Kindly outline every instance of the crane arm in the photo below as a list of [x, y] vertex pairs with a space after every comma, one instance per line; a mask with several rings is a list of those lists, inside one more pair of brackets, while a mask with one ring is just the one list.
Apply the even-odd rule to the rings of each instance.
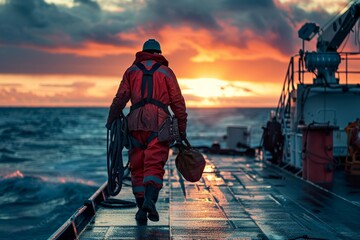
[[336, 52], [342, 43], [348, 35], [356, 23], [360, 16], [360, 2], [357, 1], [350, 6], [348, 10], [338, 17], [322, 31], [319, 34], [317, 45], [317, 52]]

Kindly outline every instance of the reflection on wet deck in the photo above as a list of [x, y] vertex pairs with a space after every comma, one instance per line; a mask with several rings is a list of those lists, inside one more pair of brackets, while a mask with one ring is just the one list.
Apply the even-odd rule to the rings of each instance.
[[[294, 239], [306, 235], [310, 238], [331, 239], [359, 239], [360, 233], [360, 223], [358, 219], [360, 215], [359, 198], [352, 197], [352, 202], [320, 189], [272, 166], [267, 165], [246, 157], [231, 157], [209, 156], [203, 179], [195, 184], [183, 180], [177, 172], [173, 158], [168, 162], [165, 178], [165, 184], [158, 201], [157, 205], [160, 215], [160, 222], [150, 222], [145, 226], [137, 226], [134, 217], [136, 209], [110, 209], [102, 208], [98, 210], [94, 219], [81, 235], [81, 239]], [[130, 187], [124, 187], [118, 198], [129, 200], [133, 199]]]

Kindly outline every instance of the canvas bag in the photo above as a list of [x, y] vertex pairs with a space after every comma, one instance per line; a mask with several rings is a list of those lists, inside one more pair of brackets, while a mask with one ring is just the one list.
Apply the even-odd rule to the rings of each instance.
[[184, 145], [181, 141], [178, 145], [179, 149], [179, 152], [175, 160], [175, 163], [178, 170], [181, 174], [187, 181], [194, 182], [198, 181], [201, 179], [204, 168], [205, 168], [206, 162], [203, 155], [198, 151], [195, 149], [193, 149], [187, 139], [185, 139], [185, 143]]

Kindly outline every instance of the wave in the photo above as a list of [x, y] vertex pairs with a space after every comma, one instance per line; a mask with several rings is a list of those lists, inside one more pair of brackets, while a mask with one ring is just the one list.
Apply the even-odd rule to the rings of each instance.
[[[0, 176], [0, 239], [9, 234], [15, 234], [18, 236], [35, 236], [43, 239], [49, 237], [49, 233], [54, 232], [77, 208], [81, 206], [84, 200], [89, 198], [94, 191], [98, 188], [95, 182], [69, 177], [51, 177], [47, 176], [25, 175], [20, 171], [16, 171], [5, 175]], [[44, 231], [43, 236], [39, 236], [39, 231]]]
[[0, 149], [0, 153], [14, 154], [16, 152], [8, 148], [3, 147], [3, 148]]
[[27, 158], [17, 157], [11, 156], [7, 154], [2, 154], [0, 158], [0, 163], [17, 163], [30, 161], [33, 159]]
[[[106, 178], [106, 130], [104, 126], [108, 112], [108, 108], [8, 108], [0, 110], [0, 231], [0, 239], [46, 239], [72, 215]], [[269, 109], [238, 109], [188, 109], [189, 116], [187, 133], [190, 141], [195, 146], [211, 146], [213, 141], [217, 141], [221, 144], [225, 144], [223, 137], [226, 133], [226, 126], [240, 125], [252, 127], [251, 138], [255, 147], [258, 143], [262, 132], [259, 126], [267, 120]], [[80, 178], [90, 179], [97, 182], [88, 181]], [[125, 109], [123, 113], [127, 114], [129, 109]], [[6, 235], [13, 232], [15, 235]]]
[[3, 130], [1, 134], [1, 137], [5, 138], [14, 137], [32, 137], [36, 135], [36, 131], [27, 129], [23, 129], [16, 126], [11, 126], [4, 129]]

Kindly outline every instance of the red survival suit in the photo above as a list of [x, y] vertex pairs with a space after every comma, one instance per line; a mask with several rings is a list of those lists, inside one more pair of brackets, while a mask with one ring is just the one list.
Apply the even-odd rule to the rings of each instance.
[[353, 122], [348, 124], [348, 125], [345, 129], [348, 135], [348, 143], [349, 147], [352, 147], [354, 151], [360, 151], [360, 119], [357, 119], [357, 120]]
[[[130, 111], [127, 117], [129, 130], [132, 137], [136, 139], [139, 143], [148, 146], [144, 149], [136, 147], [132, 149], [130, 167], [133, 191], [136, 198], [144, 197], [145, 186], [148, 184], [153, 184], [160, 190], [163, 184], [164, 166], [168, 158], [169, 148], [168, 143], [159, 142], [157, 137], [153, 138], [148, 144], [147, 141], [152, 133], [158, 131], [160, 126], [168, 115], [163, 109], [153, 104], [149, 103], [143, 106]], [[169, 106], [178, 119], [179, 129], [179, 133], [185, 133], [186, 129], [187, 117], [185, 102], [176, 78], [173, 72], [168, 66], [168, 61], [161, 55], [144, 52], [137, 52], [135, 61], [132, 66], [126, 70], [110, 109], [107, 123], [110, 124], [118, 117], [128, 101], [131, 100], [132, 106], [142, 100], [141, 88], [142, 82], [143, 72], [136, 64], [140, 62], [149, 71], [155, 63], [160, 63], [161, 65], [153, 74], [153, 85], [152, 98], [161, 102]], [[145, 99], [148, 94], [148, 84], [144, 93]]]

